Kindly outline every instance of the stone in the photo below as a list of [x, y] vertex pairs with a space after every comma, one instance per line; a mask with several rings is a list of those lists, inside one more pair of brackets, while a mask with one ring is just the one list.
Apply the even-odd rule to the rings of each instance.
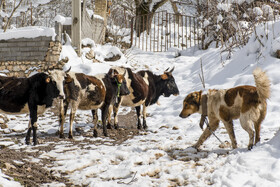
[[3, 123], [0, 125], [1, 127], [1, 129], [7, 129], [8, 127], [9, 126], [5, 123]]
[[276, 52], [277, 58], [280, 58], [280, 50], [277, 50]]
[[17, 168], [13, 165], [9, 163], [4, 163], [3, 165], [6, 170], [16, 169]]

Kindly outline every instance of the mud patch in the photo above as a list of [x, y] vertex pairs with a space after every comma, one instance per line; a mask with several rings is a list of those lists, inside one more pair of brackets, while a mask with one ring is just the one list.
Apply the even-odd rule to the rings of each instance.
[[[57, 134], [53, 134], [41, 133], [38, 138], [40, 144], [37, 146], [26, 146], [21, 144], [21, 140], [25, 138], [26, 133], [20, 133], [8, 135], [4, 137], [0, 137], [0, 141], [4, 143], [0, 147], [0, 167], [3, 173], [11, 177], [16, 181], [20, 182], [24, 186], [41, 186], [44, 184], [51, 186], [54, 182], [58, 184], [60, 183], [69, 186], [75, 186], [67, 177], [67, 173], [61, 173], [53, 172], [51, 169], [54, 165], [55, 158], [50, 157], [46, 158], [41, 158], [40, 155], [56, 149], [56, 146], [62, 143], [70, 146], [77, 146], [82, 149], [89, 149], [89, 145], [98, 145], [105, 144], [111, 146], [123, 143], [125, 141], [132, 138], [136, 135], [139, 135], [139, 131], [136, 127], [136, 116], [134, 111], [131, 111], [125, 115], [119, 115], [120, 127], [119, 129], [108, 129], [108, 137], [103, 137], [102, 128], [98, 128], [99, 138], [93, 138], [93, 129], [87, 132], [80, 131], [75, 134], [74, 139], [64, 138], [66, 139], [60, 139]], [[66, 153], [67, 150], [62, 150], [62, 154]], [[24, 148], [15, 148], [10, 146], [22, 147]], [[78, 118], [84, 116], [76, 116]]]
[[22, 185], [27, 186], [39, 186], [39, 184], [50, 183], [54, 181], [63, 183], [66, 185], [71, 185], [71, 183], [66, 178], [53, 176], [52, 173], [43, 167], [46, 163], [50, 164], [52, 160], [44, 160], [43, 159], [41, 163], [33, 163], [28, 161], [31, 155], [33, 158], [37, 158], [38, 156], [37, 152], [31, 153], [26, 152], [23, 150], [15, 150], [7, 148], [4, 148], [0, 150], [0, 165], [2, 172], [11, 177], [16, 181], [20, 182]]

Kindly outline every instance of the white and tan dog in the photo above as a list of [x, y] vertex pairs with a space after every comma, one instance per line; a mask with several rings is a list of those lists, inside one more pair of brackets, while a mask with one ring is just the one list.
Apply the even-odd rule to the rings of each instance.
[[[249, 141], [248, 150], [252, 149], [253, 145], [260, 141], [260, 132], [261, 124], [266, 115], [267, 104], [266, 101], [270, 96], [270, 81], [266, 73], [259, 68], [256, 68], [253, 73], [255, 81], [256, 87], [245, 85], [227, 89], [210, 89], [207, 94], [202, 94], [202, 91], [194, 92], [187, 95], [183, 102], [183, 108], [179, 116], [185, 118], [194, 113], [199, 113], [203, 116], [208, 116], [209, 120], [209, 127], [205, 129], [197, 142], [194, 146], [195, 148], [199, 148], [207, 138], [211, 135], [211, 131], [214, 132], [218, 128], [220, 120], [223, 122], [232, 143], [232, 148], [237, 148], [237, 144], [233, 127], [233, 119], [239, 119], [244, 130], [248, 132], [249, 136]], [[255, 130], [255, 143], [254, 140], [254, 128]]]

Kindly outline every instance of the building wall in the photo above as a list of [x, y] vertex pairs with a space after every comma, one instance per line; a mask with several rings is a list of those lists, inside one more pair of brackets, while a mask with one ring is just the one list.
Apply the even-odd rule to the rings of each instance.
[[98, 17], [89, 17], [89, 15], [85, 12], [84, 14], [83, 12], [82, 27], [82, 39], [85, 38], [90, 38], [94, 40], [96, 44], [102, 44], [105, 40], [105, 36], [106, 26], [104, 20], [105, 19], [101, 19]]

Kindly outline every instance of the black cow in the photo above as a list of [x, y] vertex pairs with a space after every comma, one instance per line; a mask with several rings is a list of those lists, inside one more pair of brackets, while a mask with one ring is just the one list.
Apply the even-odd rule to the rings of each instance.
[[29, 126], [26, 137], [26, 144], [30, 144], [30, 140], [31, 130], [33, 130], [33, 140], [35, 146], [37, 143], [37, 137], [36, 133], [37, 127], [37, 114], [41, 114], [48, 108], [52, 106], [53, 99], [59, 96], [59, 91], [57, 87], [57, 83], [50, 76], [45, 73], [38, 73], [28, 78], [24, 78], [8, 77], [0, 76], [0, 112], [8, 114], [17, 114], [30, 113], [30, 117]]
[[[179, 93], [174, 77], [172, 75], [174, 68], [169, 71], [167, 70], [161, 75], [156, 75], [149, 71], [140, 71], [136, 73], [133, 73], [130, 68], [114, 67], [120, 72], [127, 72], [126, 78], [128, 83], [128, 87], [130, 91], [130, 95], [121, 97], [119, 102], [114, 106], [114, 124], [115, 128], [118, 128], [117, 114], [120, 104], [123, 106], [128, 106], [136, 108], [138, 124], [137, 125], [138, 129], [142, 128], [140, 117], [140, 107], [142, 104], [143, 110], [143, 128], [147, 129], [146, 118], [146, 107], [156, 103], [161, 95], [168, 97], [173, 94], [174, 95], [178, 95]], [[110, 122], [107, 126], [110, 127]]]
[[108, 111], [109, 106], [115, 103], [117, 96], [129, 94], [129, 90], [128, 90], [124, 76], [113, 70], [109, 70], [109, 72], [105, 74], [101, 74], [96, 76], [90, 76], [80, 73], [76, 73], [72, 72], [68, 73], [68, 76], [65, 80], [65, 89], [66, 98], [64, 101], [64, 107], [65, 108], [61, 107], [60, 118], [60, 127], [61, 125], [60, 133], [60, 137], [64, 138], [63, 127], [65, 120], [65, 115], [67, 111], [69, 104], [71, 104], [70, 123], [69, 134], [69, 138], [73, 138], [72, 131], [73, 122], [75, 114], [77, 109], [84, 110], [92, 110], [94, 125], [95, 125], [94, 132], [94, 136], [97, 137], [97, 115], [96, 111], [99, 107], [102, 111], [103, 134], [107, 137], [107, 132], [106, 123]]

